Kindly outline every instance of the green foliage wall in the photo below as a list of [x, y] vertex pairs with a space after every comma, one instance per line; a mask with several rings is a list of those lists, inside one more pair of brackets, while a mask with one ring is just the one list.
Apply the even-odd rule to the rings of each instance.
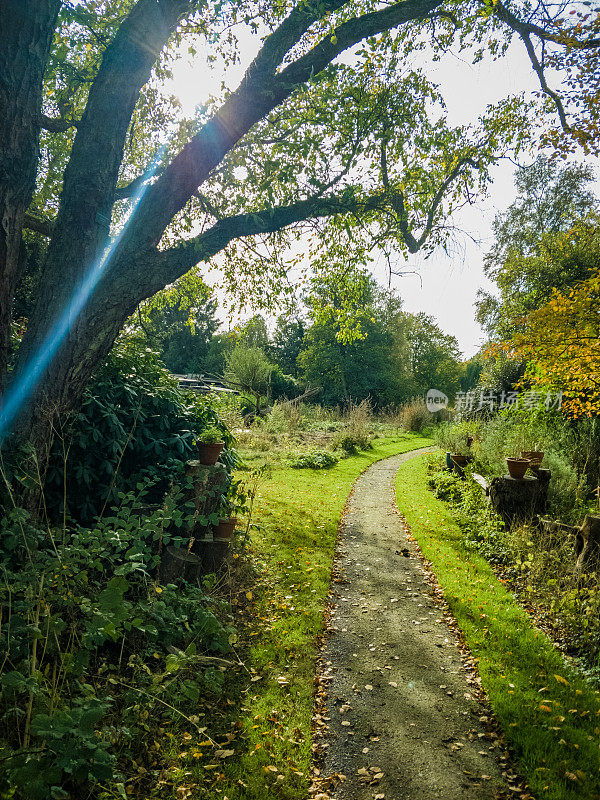
[[[63, 491], [66, 483], [66, 510], [76, 519], [83, 521], [92, 519], [121, 492], [130, 490], [141, 480], [150, 478], [155, 481], [154, 498], [161, 498], [171, 478], [193, 454], [194, 436], [209, 425], [218, 424], [217, 416], [208, 402], [195, 394], [181, 392], [154, 352], [129, 339], [117, 346], [87, 391], [81, 408], [55, 436], [45, 483], [45, 500], [51, 515], [61, 515], [63, 508]], [[231, 437], [223, 426], [224, 438], [231, 443]]]

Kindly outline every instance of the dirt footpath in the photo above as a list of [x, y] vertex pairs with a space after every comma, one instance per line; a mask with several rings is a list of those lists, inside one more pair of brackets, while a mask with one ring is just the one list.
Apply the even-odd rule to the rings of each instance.
[[317, 715], [317, 722], [327, 726], [321, 776], [340, 773], [345, 777], [332, 789], [313, 789], [340, 800], [483, 800], [506, 795], [498, 742], [485, 723], [486, 712], [474, 696], [473, 682], [461, 659], [456, 636], [442, 620], [440, 606], [435, 602], [421, 561], [407, 537], [402, 518], [394, 509], [394, 483], [398, 465], [422, 451], [416, 451], [377, 462], [359, 478], [348, 504], [341, 533], [337, 572], [344, 580], [334, 584], [331, 629], [324, 648], [322, 684], [328, 686], [325, 712]]

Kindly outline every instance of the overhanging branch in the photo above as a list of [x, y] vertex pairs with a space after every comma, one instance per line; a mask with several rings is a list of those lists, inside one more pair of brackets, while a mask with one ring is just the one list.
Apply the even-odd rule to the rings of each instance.
[[568, 123], [565, 110], [559, 94], [550, 88], [546, 80], [543, 66], [538, 58], [530, 36], [534, 34], [545, 40], [557, 41], [555, 39], [543, 34], [545, 29], [521, 21], [502, 4], [498, 3], [496, 10], [498, 17], [520, 36], [525, 46], [531, 64], [538, 78], [542, 92], [551, 98], [557, 110], [562, 128], [566, 133], [571, 134], [572, 130]]
[[[187, 143], [148, 192], [141, 204], [123, 246], [135, 252], [136, 248], [148, 249], [156, 245], [173, 217], [181, 210], [223, 158], [252, 127], [291, 95], [295, 88], [317, 74], [344, 51], [366, 38], [415, 20], [424, 19], [442, 4], [442, 0], [403, 0], [381, 10], [363, 15], [340, 25], [305, 54], [278, 73], [275, 54], [287, 53], [300, 40], [306, 26], [288, 24], [289, 16], [266, 41], [263, 49], [249, 68], [239, 87], [195, 137]], [[326, 4], [328, 11], [340, 4], [333, 0]], [[263, 54], [270, 46], [273, 51], [268, 58]]]
[[40, 120], [40, 127], [51, 132], [64, 132], [79, 125], [79, 121], [71, 118], [64, 118], [60, 117], [56, 118], [50, 117], [46, 115], [41, 115]]
[[34, 231], [48, 237], [53, 235], [55, 223], [54, 220], [44, 219], [39, 218], [27, 213], [24, 218], [23, 227], [26, 229]]
[[232, 240], [263, 234], [273, 233], [291, 225], [310, 219], [319, 218], [352, 212], [364, 213], [384, 207], [386, 200], [385, 194], [376, 194], [368, 198], [357, 198], [351, 192], [337, 197], [314, 197], [284, 206], [234, 216], [219, 220], [209, 229], [196, 237], [164, 251], [153, 250], [150, 254], [136, 260], [132, 266], [132, 273], [123, 288], [129, 292], [134, 291], [139, 295], [137, 302], [156, 293], [166, 285], [175, 281], [199, 262], [207, 261], [225, 248]]

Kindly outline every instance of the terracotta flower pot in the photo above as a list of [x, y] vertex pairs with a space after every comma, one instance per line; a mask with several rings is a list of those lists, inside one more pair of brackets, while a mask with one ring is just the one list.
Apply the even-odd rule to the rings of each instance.
[[210, 444], [197, 443], [198, 458], [203, 465], [211, 466], [217, 463], [219, 456], [225, 445], [224, 441]]
[[522, 457], [530, 460], [530, 464], [529, 467], [532, 471], [537, 473], [540, 469], [544, 454], [544, 451], [522, 451]]
[[530, 459], [522, 458], [506, 458], [506, 462], [509, 474], [512, 478], [519, 479], [523, 479], [530, 464]]
[[237, 517], [232, 517], [220, 520], [214, 528], [213, 533], [214, 538], [223, 539], [230, 539], [234, 532], [237, 521]]
[[468, 457], [464, 455], [460, 454], [451, 454], [450, 457], [456, 466], [461, 467], [461, 468], [466, 466], [468, 462]]

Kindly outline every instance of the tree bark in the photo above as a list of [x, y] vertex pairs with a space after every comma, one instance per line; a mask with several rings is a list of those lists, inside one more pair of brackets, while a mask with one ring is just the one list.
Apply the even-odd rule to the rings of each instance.
[[148, 80], [158, 56], [173, 32], [183, 12], [193, 6], [192, 0], [138, 0], [106, 50], [98, 74], [92, 84], [84, 113], [78, 127], [64, 179], [59, 208], [41, 280], [37, 292], [36, 308], [22, 345], [22, 361], [27, 359], [42, 343], [47, 332], [49, 320], [55, 320], [67, 310], [73, 294], [84, 279], [87, 273], [100, 258], [109, 239], [112, 207], [129, 124], [141, 89]]
[[588, 515], [587, 514], [581, 526], [577, 531], [575, 543], [575, 555], [577, 556], [576, 569], [579, 572], [599, 570], [600, 564], [600, 517]]
[[0, 5], [0, 278], [0, 392], [4, 386], [11, 345], [11, 316], [13, 300], [20, 275], [19, 252], [23, 222], [34, 192], [39, 152], [38, 143], [41, 124], [42, 87], [43, 77], [61, 4], [61, 0], [4, 0]]

